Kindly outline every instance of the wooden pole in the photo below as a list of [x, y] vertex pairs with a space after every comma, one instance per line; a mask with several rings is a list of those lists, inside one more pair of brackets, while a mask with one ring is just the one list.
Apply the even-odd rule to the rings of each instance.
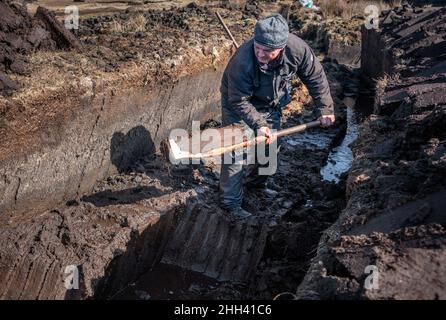
[[220, 22], [231, 39], [233, 43], [237, 50], [239, 46], [238, 44], [232, 35], [232, 34], [226, 25], [218, 11], [216, 14]]

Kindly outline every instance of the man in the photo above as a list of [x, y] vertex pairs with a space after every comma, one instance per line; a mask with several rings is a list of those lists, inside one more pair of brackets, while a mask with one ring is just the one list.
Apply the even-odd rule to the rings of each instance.
[[[335, 120], [333, 104], [327, 79], [321, 65], [308, 45], [300, 38], [290, 33], [286, 20], [279, 14], [274, 14], [258, 21], [256, 25], [253, 38], [241, 45], [229, 62], [224, 73], [221, 83], [222, 122], [223, 126], [237, 123], [249, 127], [259, 135], [264, 135], [269, 143], [274, 140], [271, 129], [279, 129], [282, 110], [291, 100], [291, 81], [294, 76], [298, 76], [307, 87], [317, 108], [316, 112], [323, 126], [330, 126]], [[220, 206], [227, 210], [237, 218], [248, 218], [251, 214], [242, 208], [243, 179], [244, 171], [241, 163], [222, 163], [219, 190]], [[257, 172], [253, 172], [254, 176], [251, 180], [249, 187], [266, 188], [267, 175], [260, 176]]]

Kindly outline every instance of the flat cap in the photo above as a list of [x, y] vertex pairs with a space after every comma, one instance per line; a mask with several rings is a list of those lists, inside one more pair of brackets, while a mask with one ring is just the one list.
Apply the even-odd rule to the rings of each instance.
[[255, 42], [268, 47], [273, 48], [281, 48], [285, 47], [288, 39], [289, 33], [289, 28], [287, 22], [283, 16], [279, 14], [273, 14], [262, 19], [257, 22], [255, 27], [254, 34], [254, 38]]

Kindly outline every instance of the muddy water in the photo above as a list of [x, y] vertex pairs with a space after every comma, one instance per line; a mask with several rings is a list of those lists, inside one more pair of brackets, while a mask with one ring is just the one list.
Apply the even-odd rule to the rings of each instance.
[[[340, 145], [331, 150], [327, 160], [327, 164], [321, 168], [320, 173], [322, 179], [326, 181], [339, 182], [340, 176], [350, 169], [353, 159], [353, 155], [350, 147], [348, 146], [357, 138], [358, 132], [358, 124], [356, 115], [354, 109], [351, 107], [347, 107], [347, 128], [346, 133]], [[293, 147], [300, 147], [320, 149], [329, 149], [333, 138], [331, 133], [318, 131], [312, 131], [290, 137], [284, 140]]]
[[331, 142], [331, 138], [329, 134], [322, 132], [316, 131], [318, 132], [306, 132], [302, 134], [296, 135], [285, 139], [286, 143], [294, 147], [303, 147], [310, 148], [312, 147], [320, 149], [324, 148], [328, 148]]
[[353, 108], [349, 107], [347, 109], [347, 130], [344, 138], [341, 144], [330, 152], [327, 162], [325, 166], [321, 168], [320, 172], [323, 179], [327, 181], [339, 182], [340, 176], [349, 170], [352, 164], [353, 158], [353, 154], [351, 148], [348, 146], [354, 141], [355, 141], [358, 135], [358, 124], [356, 116]]

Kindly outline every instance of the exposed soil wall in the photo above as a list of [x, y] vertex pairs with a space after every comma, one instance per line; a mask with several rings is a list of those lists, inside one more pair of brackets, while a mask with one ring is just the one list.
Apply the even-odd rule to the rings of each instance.
[[[205, 121], [218, 114], [219, 84], [222, 72], [230, 53], [231, 43], [227, 39], [211, 10], [193, 4], [177, 9], [134, 12], [81, 20], [77, 38], [70, 32], [44, 8], [39, 8], [35, 17], [31, 17], [23, 7], [2, 0], [5, 18], [1, 24], [0, 45], [2, 65], [8, 76], [19, 84], [15, 90], [0, 98], [0, 212], [25, 212], [29, 209], [41, 210], [90, 192], [95, 183], [115, 172], [124, 170], [134, 160], [155, 151], [172, 128], [188, 128], [192, 120]], [[36, 33], [40, 36], [38, 45], [32, 46]], [[23, 72], [13, 67], [16, 60], [22, 66]], [[14, 33], [19, 35], [13, 43]], [[151, 30], [146, 32], [136, 30]]]
[[[172, 180], [163, 168], [163, 164], [153, 160], [134, 163], [133, 174], [112, 176], [96, 187], [95, 192], [81, 200], [58, 206], [27, 218], [1, 220], [2, 225], [0, 254], [1, 258], [0, 295], [1, 299], [82, 299], [95, 297], [107, 297], [107, 293], [114, 292], [135, 280], [138, 276], [160, 260], [163, 250], [177, 223], [179, 215], [185, 211], [187, 200], [197, 195], [191, 188], [179, 187], [181, 180]], [[79, 286], [74, 288], [65, 285], [71, 266], [78, 268]], [[111, 271], [118, 272], [119, 276], [109, 277]]]
[[126, 169], [132, 161], [140, 157], [154, 152], [161, 140], [166, 138], [172, 128], [188, 128], [192, 119], [204, 121], [218, 114], [219, 95], [218, 88], [222, 72], [209, 69], [198, 74], [183, 77], [175, 84], [167, 87], [149, 90], [145, 88], [137, 89], [115, 90], [85, 97], [82, 101], [79, 108], [71, 112], [64, 122], [35, 133], [40, 134], [44, 141], [37, 152], [23, 155], [18, 154], [1, 160], [0, 209], [2, 213], [12, 209], [22, 211], [30, 208], [47, 207], [90, 192], [95, 183], [117, 171]]
[[[318, 251], [304, 280], [297, 292], [299, 298], [322, 299], [444, 299], [446, 295], [445, 259], [446, 255], [446, 213], [444, 200], [446, 175], [445, 122], [446, 116], [445, 75], [444, 34], [446, 30], [445, 7], [418, 8], [407, 5], [382, 15], [381, 30], [372, 32], [366, 31], [363, 36], [362, 64], [364, 75], [381, 77], [377, 85], [374, 112], [361, 127], [360, 134], [353, 148], [355, 158], [347, 180], [347, 205], [334, 225], [327, 229], [320, 240]], [[380, 60], [389, 54], [395, 58], [384, 63]], [[373, 271], [377, 277], [371, 281]], [[374, 270], [365, 270], [370, 265]]]

